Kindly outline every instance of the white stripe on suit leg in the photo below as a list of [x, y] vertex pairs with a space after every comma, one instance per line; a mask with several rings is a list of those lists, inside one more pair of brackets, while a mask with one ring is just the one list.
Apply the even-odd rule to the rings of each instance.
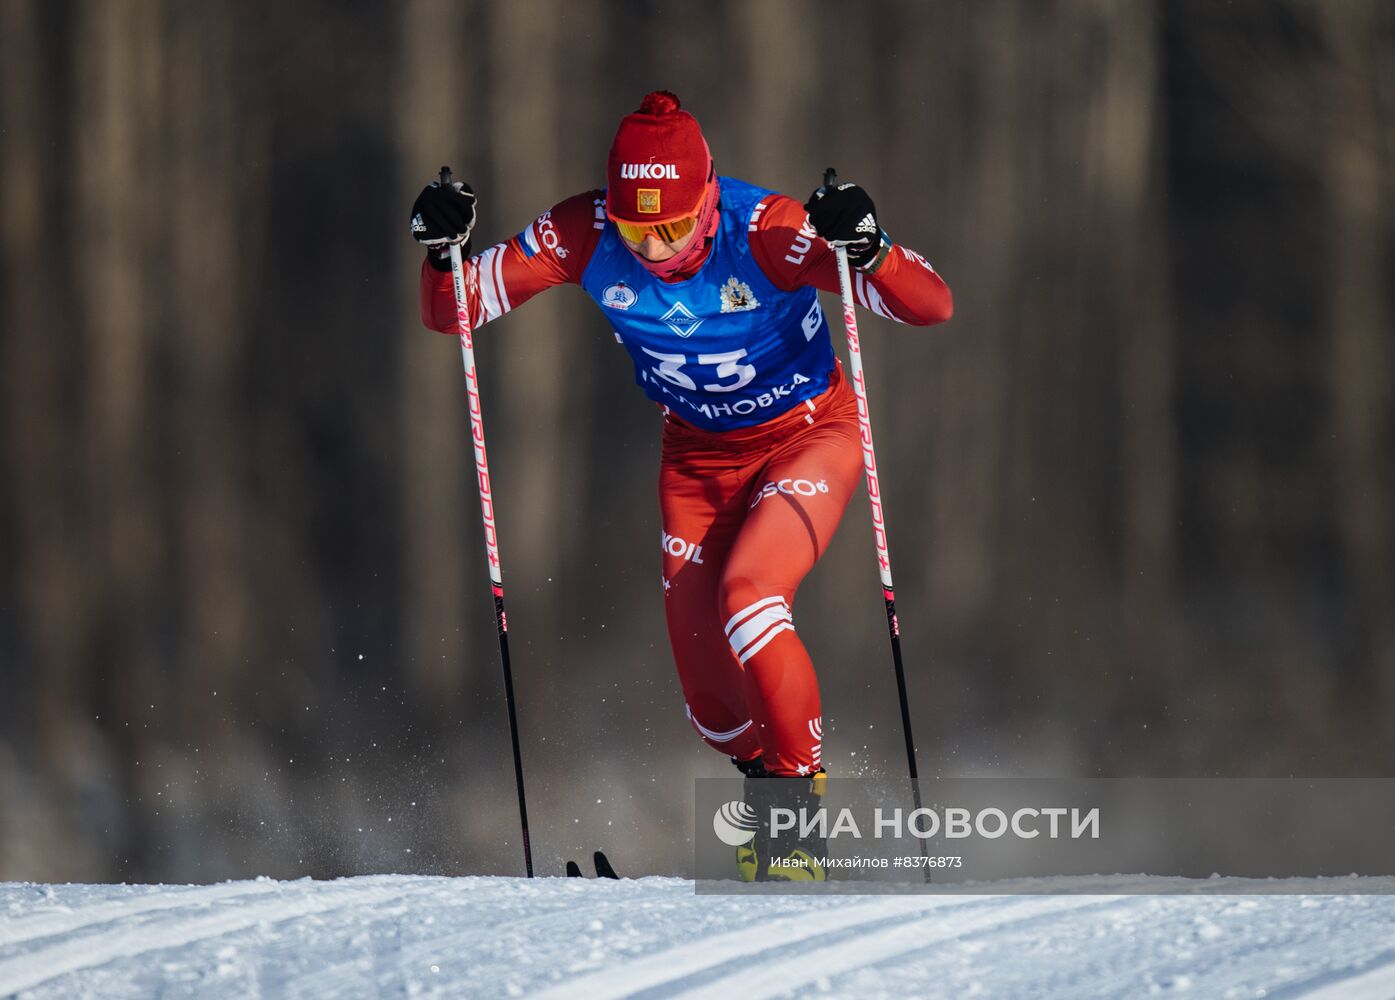
[[774, 624], [782, 622], [792, 622], [792, 616], [782, 600], [777, 603], [767, 607], [748, 618], [729, 635], [729, 642], [734, 652], [739, 656], [743, 650]]
[[740, 610], [730, 618], [725, 627], [725, 633], [730, 637], [735, 626], [743, 619], [772, 604], [778, 603], [783, 604], [784, 598], [776, 596], [761, 599]]
[[693, 715], [689, 706], [685, 702], [685, 713], [696, 729], [705, 737], [713, 742], [727, 742], [742, 734], [753, 724], [752, 720], [748, 720], [739, 726], [731, 730], [723, 732], [714, 731], [703, 726]]
[[763, 634], [760, 639], [745, 649], [738, 657], [739, 662], [743, 664], [762, 649], [780, 633], [794, 631], [794, 626], [787, 621], [780, 623]]

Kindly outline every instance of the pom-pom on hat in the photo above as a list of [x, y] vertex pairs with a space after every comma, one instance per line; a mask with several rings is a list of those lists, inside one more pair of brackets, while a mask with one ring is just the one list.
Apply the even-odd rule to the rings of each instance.
[[612, 218], [635, 223], [660, 223], [695, 214], [701, 205], [712, 170], [712, 157], [697, 120], [682, 108], [679, 99], [672, 92], [660, 90], [646, 95], [639, 109], [622, 119], [610, 151], [607, 168], [607, 212]]

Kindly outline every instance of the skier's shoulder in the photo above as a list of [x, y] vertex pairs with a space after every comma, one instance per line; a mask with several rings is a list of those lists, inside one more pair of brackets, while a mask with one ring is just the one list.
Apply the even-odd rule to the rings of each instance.
[[803, 204], [793, 197], [774, 191], [752, 188], [759, 195], [749, 208], [748, 237], [758, 263], [776, 285], [789, 290], [797, 284], [798, 270], [818, 247]]
[[542, 213], [520, 232], [517, 239], [520, 251], [528, 260], [540, 254], [553, 256], [565, 264], [579, 263], [589, 256], [605, 223], [604, 192], [599, 189], [581, 192], [564, 199]]
[[777, 192], [770, 192], [758, 203], [756, 216], [752, 221], [753, 231], [760, 232], [780, 231], [794, 234], [807, 225], [808, 216], [803, 204], [793, 197]]

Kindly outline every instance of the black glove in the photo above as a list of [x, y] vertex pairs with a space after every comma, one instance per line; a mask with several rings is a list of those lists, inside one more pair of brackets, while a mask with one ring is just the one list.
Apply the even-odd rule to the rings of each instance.
[[810, 222], [818, 235], [834, 246], [846, 246], [849, 263], [862, 270], [874, 271], [885, 256], [883, 245], [889, 250], [890, 243], [878, 224], [875, 205], [866, 191], [852, 183], [842, 183], [831, 187], [821, 187], [815, 190], [806, 204]]
[[468, 184], [458, 181], [444, 187], [436, 180], [424, 188], [415, 201], [412, 210], [411, 227], [414, 238], [428, 248], [428, 260], [435, 269], [443, 271], [451, 271], [449, 245], [460, 244], [462, 255], [469, 255], [471, 233], [476, 220], [476, 197]]

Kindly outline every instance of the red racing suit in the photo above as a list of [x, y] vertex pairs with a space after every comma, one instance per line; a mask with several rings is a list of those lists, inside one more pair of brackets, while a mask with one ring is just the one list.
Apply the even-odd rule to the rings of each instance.
[[[798, 585], [827, 547], [863, 469], [855, 395], [837, 365], [825, 391], [757, 425], [724, 431], [701, 430], [665, 407], [659, 490], [663, 522], [662, 549], [666, 622], [690, 721], [708, 744], [742, 762], [761, 757], [768, 773], [803, 776], [821, 768], [822, 724], [818, 687], [812, 663], [794, 627], [791, 605]], [[474, 327], [495, 320], [551, 285], [580, 283], [607, 224], [603, 191], [589, 191], [559, 203], [515, 237], [468, 260], [465, 288]], [[834, 252], [812, 232], [802, 204], [773, 193], [751, 214], [748, 238], [752, 257], [772, 285], [786, 293], [807, 286], [839, 292]], [[860, 306], [897, 322], [925, 325], [949, 319], [953, 304], [948, 286], [921, 256], [897, 245], [872, 278], [854, 271], [854, 294]], [[452, 276], [423, 263], [420, 282], [422, 319], [427, 328], [457, 334]], [[683, 281], [700, 272], [705, 258], [672, 280]]]

